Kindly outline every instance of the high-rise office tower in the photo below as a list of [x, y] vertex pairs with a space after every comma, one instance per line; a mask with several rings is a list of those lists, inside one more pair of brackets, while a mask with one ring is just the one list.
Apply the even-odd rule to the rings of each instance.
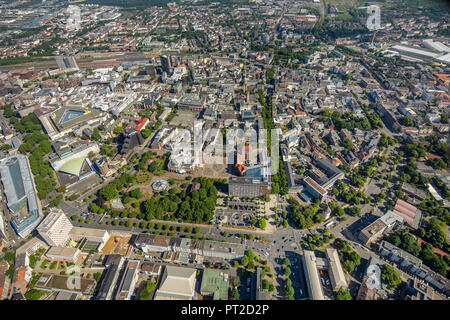
[[161, 57], [161, 63], [163, 71], [164, 71], [168, 74], [170, 74], [171, 73], [172, 65], [170, 57], [171, 56], [163, 55]]

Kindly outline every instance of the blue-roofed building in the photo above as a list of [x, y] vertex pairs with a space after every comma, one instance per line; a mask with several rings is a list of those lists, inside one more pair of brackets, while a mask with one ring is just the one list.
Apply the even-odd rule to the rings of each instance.
[[19, 139], [15, 136], [11, 138], [11, 142], [13, 149], [18, 149], [20, 147], [21, 143]]
[[259, 166], [261, 167], [256, 167], [247, 169], [245, 176], [249, 178], [264, 178], [265, 176], [265, 171], [268, 169], [265, 167]]
[[0, 173], [4, 192], [7, 199], [7, 205], [13, 216], [11, 224], [16, 233], [23, 238], [28, 236], [31, 232], [39, 223], [43, 218], [41, 206], [37, 196], [33, 178], [27, 158], [23, 155], [19, 154], [4, 159], [0, 161]]
[[241, 113], [241, 117], [242, 121], [254, 121], [256, 119], [256, 115], [254, 111], [252, 110], [243, 110]]

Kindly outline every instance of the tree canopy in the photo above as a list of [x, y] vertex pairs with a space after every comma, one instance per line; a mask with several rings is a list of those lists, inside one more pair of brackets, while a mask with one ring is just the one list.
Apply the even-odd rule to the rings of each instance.
[[387, 285], [388, 289], [395, 289], [400, 285], [402, 281], [400, 277], [396, 271], [395, 268], [387, 264], [384, 264], [381, 270], [381, 279], [383, 283]]
[[352, 300], [352, 298], [348, 290], [343, 289], [339, 289], [339, 291], [335, 292], [335, 294], [336, 300]]

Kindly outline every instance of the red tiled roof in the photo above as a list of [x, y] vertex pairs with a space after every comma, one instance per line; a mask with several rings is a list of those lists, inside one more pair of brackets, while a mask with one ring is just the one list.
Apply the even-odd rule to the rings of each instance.
[[442, 157], [441, 156], [433, 155], [427, 155], [427, 159], [441, 159]]
[[136, 128], [135, 130], [138, 131], [140, 131], [146, 124], [149, 120], [148, 118], [144, 118], [139, 124]]
[[244, 170], [245, 172], [245, 166], [242, 164], [238, 164], [240, 163], [236, 164], [236, 168], [242, 173]]
[[398, 199], [394, 209], [393, 211], [402, 217], [408, 224], [412, 226], [413, 224], [414, 219], [417, 212], [417, 208], [410, 204], [400, 199]]

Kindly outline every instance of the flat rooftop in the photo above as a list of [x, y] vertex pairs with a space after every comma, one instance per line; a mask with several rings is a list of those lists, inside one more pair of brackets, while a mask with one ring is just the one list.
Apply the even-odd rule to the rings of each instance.
[[79, 253], [79, 249], [75, 248], [67, 247], [50, 247], [48, 251], [45, 254], [46, 256], [51, 257], [72, 257], [77, 254], [78, 251]]
[[107, 233], [108, 235], [108, 231], [100, 229], [89, 228], [83, 227], [73, 227], [71, 231], [70, 232], [69, 236], [89, 237], [96, 237], [103, 238]]
[[[44, 273], [38, 280], [35, 285], [35, 288], [39, 289], [48, 290], [58, 290], [67, 292], [80, 293], [87, 295], [92, 295], [96, 285], [96, 281], [93, 279], [87, 279], [79, 277], [70, 276], [66, 276]], [[80, 284], [78, 285], [74, 284]]]

